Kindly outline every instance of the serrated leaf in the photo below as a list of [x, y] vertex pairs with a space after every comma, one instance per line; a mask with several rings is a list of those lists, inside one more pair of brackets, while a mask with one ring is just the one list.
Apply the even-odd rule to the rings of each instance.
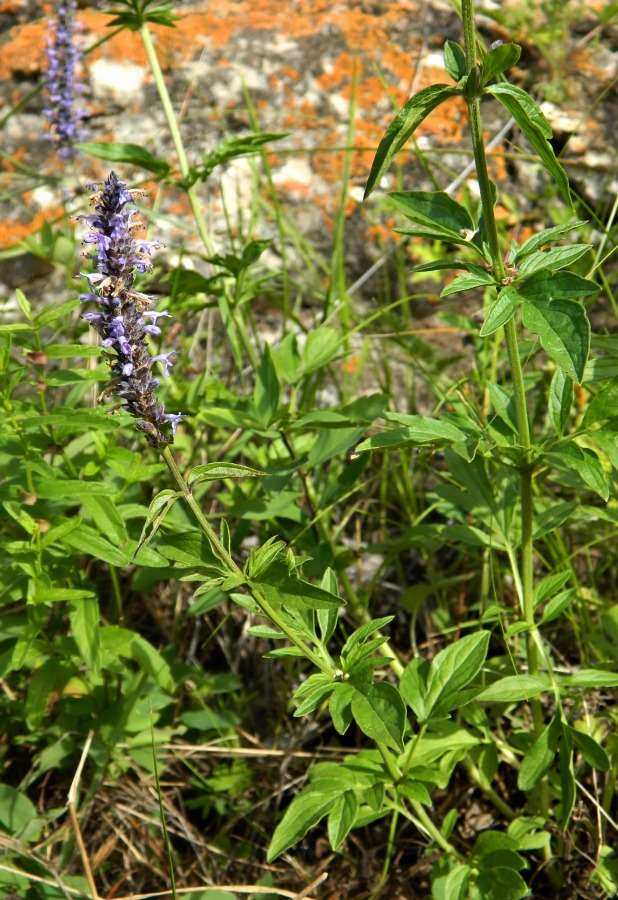
[[486, 88], [486, 92], [496, 97], [505, 107], [515, 120], [521, 130], [538, 154], [544, 165], [555, 180], [566, 203], [572, 208], [572, 203], [568, 179], [565, 172], [556, 159], [553, 148], [549, 143], [548, 139], [552, 137], [552, 130], [535, 101], [524, 91], [511, 84], [502, 83]]
[[394, 750], [403, 751], [403, 734], [405, 723], [405, 707], [399, 691], [391, 684], [385, 681], [371, 684], [361, 683], [355, 683], [351, 706], [354, 719], [363, 733], [373, 740], [379, 741]]
[[581, 258], [592, 246], [588, 244], [573, 244], [564, 246], [554, 247], [547, 250], [537, 251], [527, 256], [520, 266], [518, 273], [519, 279], [524, 279], [535, 273], [547, 270], [555, 272], [564, 268]]
[[480, 336], [485, 337], [490, 335], [506, 324], [514, 315], [522, 302], [522, 298], [517, 289], [511, 286], [507, 286], [501, 290], [496, 299], [489, 308], [486, 318], [480, 330]]
[[555, 240], [570, 232], [587, 224], [587, 220], [576, 220], [566, 224], [555, 226], [549, 229], [545, 229], [529, 238], [516, 250], [511, 261], [515, 266], [532, 253]]
[[457, 94], [456, 88], [448, 85], [438, 84], [429, 86], [411, 97], [390, 124], [379, 145], [372, 165], [364, 195], [364, 200], [368, 197], [390, 166], [391, 162], [422, 122], [436, 107]]
[[540, 301], [525, 300], [522, 309], [522, 316], [525, 327], [531, 332], [538, 335], [545, 350], [551, 357], [574, 382], [581, 384], [590, 346], [590, 325], [584, 308], [577, 301], [562, 300]]

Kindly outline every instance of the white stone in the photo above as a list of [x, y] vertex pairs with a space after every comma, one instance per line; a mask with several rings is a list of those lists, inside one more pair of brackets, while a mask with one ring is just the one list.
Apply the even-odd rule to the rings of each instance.
[[99, 99], [107, 99], [111, 95], [114, 101], [122, 107], [126, 107], [134, 103], [140, 103], [142, 99], [142, 88], [146, 75], [146, 68], [130, 62], [115, 62], [105, 59], [99, 59], [91, 65], [91, 78], [95, 96]]

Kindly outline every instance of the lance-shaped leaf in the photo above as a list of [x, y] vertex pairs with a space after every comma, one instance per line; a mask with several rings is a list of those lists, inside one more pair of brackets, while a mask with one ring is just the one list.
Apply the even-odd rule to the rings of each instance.
[[574, 220], [574, 221], [543, 230], [527, 239], [519, 248], [515, 247], [515, 251], [509, 263], [517, 265], [525, 258], [543, 246], [557, 239], [570, 232], [587, 224], [586, 220]]
[[517, 123], [521, 130], [538, 154], [541, 160], [556, 182], [563, 197], [567, 204], [572, 208], [572, 203], [567, 175], [557, 160], [549, 140], [552, 136], [551, 128], [537, 104], [525, 91], [509, 83], [499, 83], [486, 88], [486, 92], [496, 97], [505, 107]]
[[523, 303], [522, 316], [524, 325], [531, 332], [538, 335], [544, 349], [569, 378], [580, 385], [582, 380], [590, 346], [590, 324], [584, 308], [578, 302], [571, 300], [528, 300]]
[[415, 94], [404, 106], [390, 124], [381, 141], [375, 156], [365, 190], [364, 199], [368, 197], [387, 170], [395, 156], [426, 117], [438, 106], [458, 93], [455, 87], [442, 84], [438, 84], [427, 87]]
[[489, 309], [487, 316], [479, 333], [483, 337], [490, 335], [506, 324], [514, 315], [522, 302], [522, 297], [513, 286], [506, 286], [500, 293]]
[[140, 145], [125, 143], [99, 142], [84, 142], [75, 145], [76, 148], [95, 157], [116, 163], [120, 162], [127, 163], [154, 173], [162, 177], [167, 176], [172, 166], [167, 161], [154, 156]]
[[[454, 199], [444, 192], [409, 191], [411, 192], [393, 192], [388, 195], [399, 211], [409, 220], [421, 226], [423, 230], [432, 232], [437, 237], [442, 239], [460, 243], [469, 243], [469, 236], [475, 232], [474, 222], [466, 209]], [[396, 229], [404, 233], [413, 233], [402, 229]]]

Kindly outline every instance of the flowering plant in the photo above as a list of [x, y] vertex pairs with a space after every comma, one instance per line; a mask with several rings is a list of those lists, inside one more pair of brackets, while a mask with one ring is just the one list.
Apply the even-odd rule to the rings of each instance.
[[159, 246], [159, 242], [134, 238], [132, 232], [140, 223], [134, 220], [136, 210], [127, 207], [133, 200], [134, 193], [112, 171], [103, 186], [93, 197], [95, 213], [86, 217], [90, 230], [83, 240], [95, 247], [94, 252], [88, 255], [93, 261], [97, 272], [80, 276], [87, 279], [90, 290], [80, 295], [84, 302], [93, 301], [99, 303], [99, 311], [86, 313], [85, 317], [103, 340], [103, 346], [115, 352], [110, 368], [114, 376], [106, 393], [115, 392], [122, 400], [122, 406], [139, 421], [136, 428], [145, 433], [150, 443], [157, 448], [171, 442], [171, 438], [160, 429], [171, 425], [173, 439], [182, 414], [166, 414], [164, 404], [157, 400], [155, 393], [160, 381], [152, 376], [152, 366], [160, 361], [164, 368], [163, 376], [168, 376], [174, 350], [151, 357], [146, 341], [146, 335], [161, 335], [161, 329], [156, 323], [159, 318], [172, 318], [168, 313], [148, 310], [154, 298], [133, 289], [136, 273], [142, 274], [151, 268], [150, 255]]

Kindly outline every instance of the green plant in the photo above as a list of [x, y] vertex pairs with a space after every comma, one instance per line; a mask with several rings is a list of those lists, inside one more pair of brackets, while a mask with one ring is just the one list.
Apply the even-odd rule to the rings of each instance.
[[[192, 791], [187, 806], [202, 824], [219, 821], [208, 852], [254, 854], [252, 839], [236, 842], [232, 828], [253, 806], [246, 797], [259, 786], [259, 770], [234, 757], [253, 698], [236, 668], [240, 635], [267, 646], [265, 658], [294, 690], [291, 722], [282, 715], [285, 704], [262, 700], [274, 744], [304, 718], [327, 734], [335, 757], [312, 764], [274, 829], [268, 814], [257, 827], [270, 863], [286, 859], [323, 820], [333, 854], [343, 854], [352, 834], [379, 833], [386, 847], [372, 895], [388, 894], [401, 836], [412, 834], [434, 898], [524, 897], [539, 877], [546, 893], [560, 890], [582, 839], [576, 828], [577, 791], [597, 791], [598, 819], [590, 827], [595, 879], [609, 895], [616, 887], [616, 862], [609, 836], [616, 768], [615, 715], [603, 694], [616, 687], [616, 609], [605, 599], [615, 560], [594, 557], [616, 535], [616, 339], [611, 335], [592, 336], [586, 309], [600, 290], [602, 252], [590, 267], [588, 242], [558, 243], [586, 231], [582, 219], [549, 223], [518, 244], [497, 230], [494, 212], [499, 190], [488, 178], [480, 112], [481, 98], [501, 102], [536, 151], [571, 210], [571, 189], [549, 141], [552, 132], [532, 98], [503, 79], [521, 52], [514, 44], [497, 44], [477, 63], [472, 2], [464, 2], [464, 48], [447, 41], [444, 64], [455, 85], [433, 85], [412, 96], [383, 136], [369, 177], [367, 196], [428, 114], [456, 96], [467, 102], [481, 203], [435, 191], [395, 192], [388, 202], [411, 223], [402, 233], [434, 242], [415, 276], [455, 271], [441, 298], [473, 292], [485, 310], [482, 327], [463, 310], [450, 318], [470, 341], [456, 352], [459, 376], [410, 330], [409, 297], [391, 297], [369, 315], [346, 296], [343, 211], [328, 272], [337, 291], [323, 291], [330, 316], [306, 326], [290, 302], [290, 273], [271, 272], [263, 261], [270, 242], [251, 232], [231, 235], [229, 251], [214, 252], [198, 190], [217, 168], [241, 156], [255, 157], [279, 134], [261, 133], [252, 109], [250, 134], [229, 139], [192, 166], [174, 115], [148, 24], [174, 25], [168, 5], [131, 0], [115, 7], [113, 25], [138, 31], [145, 45], [178, 160], [178, 168], [138, 145], [92, 142], [78, 148], [98, 158], [146, 171], [187, 196], [202, 246], [190, 250], [200, 271], [169, 266], [170, 307], [194, 346], [204, 310], [218, 309], [231, 362], [228, 383], [186, 368], [179, 352], [170, 378], [158, 385], [151, 366], [173, 364], [149, 266], [153, 243], [137, 238], [131, 191], [112, 173], [96, 193], [87, 236], [95, 271], [88, 274], [91, 323], [104, 341], [107, 361], [90, 369], [64, 363], [101, 353], [77, 342], [76, 299], [36, 311], [19, 291], [20, 322], [0, 327], [2, 401], [7, 427], [0, 444], [4, 468], [0, 672], [10, 692], [4, 706], [3, 747], [27, 746], [34, 760], [9, 784], [19, 762], [9, 750], [0, 788], [11, 814], [0, 813], [0, 827], [14, 842], [0, 888], [54, 896], [31, 845], [53, 839], [51, 825], [64, 806], [37, 815], [28, 794], [48, 777], [60, 785], [94, 732], [83, 796], [73, 807], [85, 832], [92, 802], [108, 783], [154, 778], [162, 830], [160, 859], [145, 840], [158, 883], [181, 886], [165, 801], [165, 770], [182, 758]], [[374, 390], [361, 392], [336, 368], [353, 342], [378, 325], [396, 333], [388, 345], [424, 381], [433, 408], [418, 410], [411, 390], [401, 410], [386, 353]], [[276, 294], [281, 275], [282, 339], [272, 347], [256, 333], [251, 303], [266, 290]], [[229, 626], [223, 672], [199, 668], [192, 632], [204, 614], [213, 627], [207, 645]], [[28, 245], [63, 271], [73, 267], [75, 241], [65, 222]], [[189, 739], [214, 742], [231, 755], [205, 776], [173, 746]], [[172, 589], [191, 607], [145, 629], [143, 608]], [[493, 823], [462, 833], [461, 779]], [[57, 857], [65, 884], [83, 893], [88, 886], [66, 874], [74, 852], [66, 826]], [[87, 404], [105, 381], [121, 403], [113, 416]], [[290, 226], [276, 207], [277, 239], [283, 246]], [[372, 552], [381, 559], [370, 577], [359, 568]], [[338, 400], [324, 408], [320, 392], [327, 385]], [[417, 553], [422, 579], [405, 570]], [[400, 593], [387, 594], [393, 571]], [[145, 434], [153, 457], [141, 454]]]

